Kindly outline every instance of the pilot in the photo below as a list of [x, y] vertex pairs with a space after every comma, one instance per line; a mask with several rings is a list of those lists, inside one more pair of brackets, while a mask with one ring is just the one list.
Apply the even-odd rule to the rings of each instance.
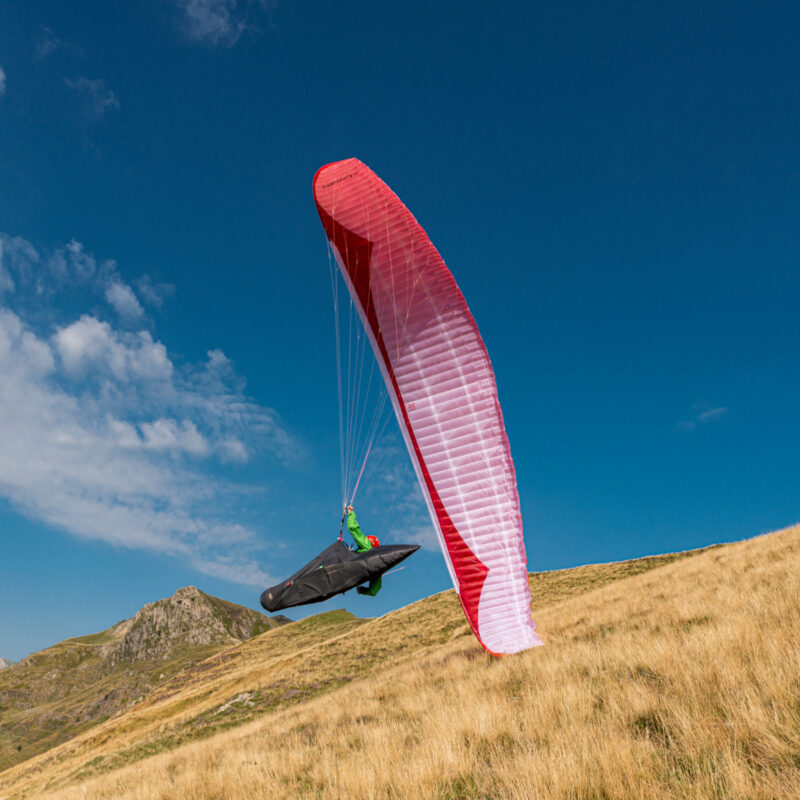
[[[366, 552], [380, 545], [378, 537], [371, 535], [367, 536], [362, 532], [351, 504], [346, 507], [347, 513], [346, 521], [348, 530], [352, 536], [356, 544], [356, 552]], [[357, 593], [364, 595], [368, 595], [374, 597], [380, 590], [382, 586], [382, 581], [380, 575], [370, 582], [368, 586], [361, 586], [357, 587]]]

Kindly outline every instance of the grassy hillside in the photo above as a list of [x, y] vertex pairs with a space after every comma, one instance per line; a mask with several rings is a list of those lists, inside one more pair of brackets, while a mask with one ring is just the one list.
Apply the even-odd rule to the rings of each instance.
[[487, 657], [469, 633], [452, 592], [443, 593], [370, 622], [335, 613], [288, 625], [231, 648], [177, 676], [132, 709], [63, 745], [0, 774], [0, 797], [115, 798], [343, 798], [576, 798], [800, 798], [800, 527], [749, 541], [692, 553], [531, 576], [536, 618], [547, 647], [499, 660]]
[[187, 587], [173, 596], [145, 606], [132, 619], [123, 621], [100, 633], [70, 639], [30, 656], [0, 672], [0, 771], [29, 758], [96, 726], [147, 695], [175, 674], [236, 642], [274, 627], [279, 623], [259, 613]]

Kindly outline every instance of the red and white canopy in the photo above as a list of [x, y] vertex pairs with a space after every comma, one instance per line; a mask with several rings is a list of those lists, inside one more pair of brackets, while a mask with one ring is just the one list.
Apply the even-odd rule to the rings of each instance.
[[493, 654], [511, 654], [541, 644], [531, 617], [525, 549], [516, 480], [490, 360], [476, 324], [450, 271], [416, 219], [382, 180], [357, 159], [350, 159], [323, 166], [314, 178], [313, 191], [322, 224], [377, 358], [456, 590], [469, 623], [482, 645]]

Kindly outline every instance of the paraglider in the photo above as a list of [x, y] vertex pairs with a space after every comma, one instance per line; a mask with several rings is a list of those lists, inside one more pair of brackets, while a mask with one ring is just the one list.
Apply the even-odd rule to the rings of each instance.
[[354, 550], [344, 543], [341, 528], [338, 539], [314, 559], [285, 581], [267, 589], [261, 594], [260, 603], [267, 611], [274, 612], [291, 607], [321, 602], [356, 587], [359, 594], [375, 597], [381, 588], [382, 575], [418, 550], [420, 545], [381, 545], [376, 536], [363, 534], [352, 506], [348, 505], [345, 509], [342, 518], [342, 529], [346, 521], [348, 530], [353, 537], [356, 546]]
[[352, 550], [341, 540], [337, 540], [314, 559], [285, 581], [263, 591], [260, 600], [261, 604], [269, 613], [292, 607], [320, 602], [364, 584], [379, 580], [382, 575], [418, 550], [419, 545], [381, 545], [362, 552]]
[[[314, 178], [313, 189], [317, 209], [331, 249], [377, 360], [451, 577], [468, 622], [479, 641], [492, 654], [514, 653], [541, 644], [530, 614], [530, 595], [516, 478], [490, 361], [476, 324], [453, 277], [419, 223], [386, 184], [357, 158], [322, 166]], [[375, 558], [373, 550], [351, 558]]]

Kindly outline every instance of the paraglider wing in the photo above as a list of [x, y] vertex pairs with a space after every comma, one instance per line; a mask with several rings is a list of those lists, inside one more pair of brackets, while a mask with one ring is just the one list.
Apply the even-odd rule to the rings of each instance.
[[314, 179], [314, 196], [323, 227], [375, 353], [443, 551], [450, 574], [469, 623], [482, 645], [493, 654], [513, 653], [541, 644], [530, 614], [530, 596], [516, 480], [489, 357], [474, 320], [453, 277], [426, 234], [397, 196], [370, 169], [354, 158], [321, 167]]
[[384, 545], [361, 553], [350, 550], [342, 541], [336, 541], [314, 559], [285, 581], [267, 589], [261, 594], [260, 603], [267, 611], [274, 612], [291, 607], [324, 601], [337, 594], [345, 592], [361, 584], [374, 580], [418, 550], [419, 545]]

